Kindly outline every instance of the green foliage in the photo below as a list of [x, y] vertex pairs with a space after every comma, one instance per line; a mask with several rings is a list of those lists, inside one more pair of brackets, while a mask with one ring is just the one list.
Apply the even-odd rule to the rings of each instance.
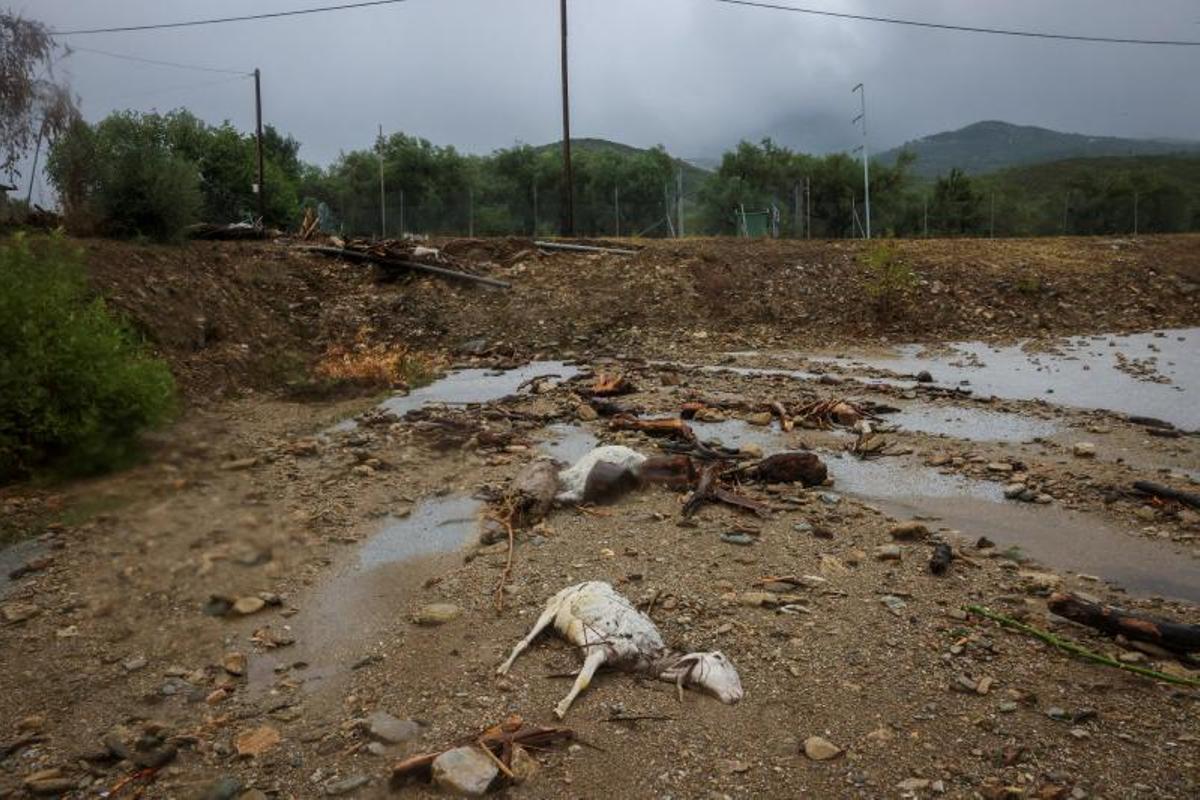
[[[820, 237], [848, 237], [857, 235], [853, 212], [863, 202], [862, 163], [844, 152], [820, 157], [796, 152], [765, 139], [758, 145], [742, 141], [735, 150], [725, 153], [720, 167], [705, 185], [701, 193], [705, 213], [704, 225], [711, 233], [736, 234], [736, 211], [740, 208], [758, 211], [773, 205], [779, 209], [782, 222], [781, 235], [799, 236], [804, 234], [804, 220], [811, 207], [812, 235]], [[902, 159], [892, 167], [872, 162], [870, 173], [873, 225], [881, 230], [895, 226], [901, 206], [897, 202], [906, 184], [910, 159]], [[811, 197], [806, 201], [800, 190], [807, 179]]]
[[960, 169], [952, 168], [947, 176], [938, 178], [935, 184], [929, 210], [930, 232], [943, 235], [955, 235], [978, 233], [983, 220], [981, 195], [974, 187], [972, 180]]
[[900, 255], [894, 243], [887, 241], [880, 241], [870, 246], [868, 250], [859, 258], [867, 273], [865, 288], [868, 295], [874, 302], [878, 314], [883, 318], [890, 318], [898, 309], [908, 293], [917, 284], [917, 277]]
[[[219, 126], [210, 126], [184, 110], [165, 113], [116, 112], [93, 126], [76, 121], [51, 149], [47, 170], [76, 229], [94, 227], [102, 233], [117, 236], [143, 235], [158, 239], [175, 239], [185, 225], [201, 220], [220, 223], [250, 220], [257, 215], [257, 197], [252, 188], [258, 177], [255, 138], [241, 133], [227, 122]], [[265, 224], [273, 226], [294, 227], [299, 215], [299, 192], [303, 169], [298, 157], [299, 143], [268, 126], [264, 131]]]
[[72, 474], [90, 473], [122, 464], [135, 454], [138, 432], [164, 421], [173, 409], [174, 383], [166, 363], [147, 355], [128, 329], [108, 311], [102, 300], [89, 297], [81, 255], [57, 237], [30, 242], [19, 234], [0, 246], [0, 480], [13, 479], [44, 467]]

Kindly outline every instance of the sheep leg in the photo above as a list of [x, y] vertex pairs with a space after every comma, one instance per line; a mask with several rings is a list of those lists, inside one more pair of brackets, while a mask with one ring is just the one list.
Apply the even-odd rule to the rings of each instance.
[[507, 673], [516, 659], [533, 641], [539, 634], [553, 622], [559, 610], [559, 604], [556, 603], [547, 607], [535, 623], [527, 636], [516, 645], [508, 658], [497, 670], [497, 674], [502, 675]]
[[589, 652], [572, 688], [566, 697], [556, 706], [555, 711], [557, 718], [562, 719], [573, 702], [580, 693], [589, 686], [591, 679], [596, 671], [606, 661], [606, 652], [602, 645]]

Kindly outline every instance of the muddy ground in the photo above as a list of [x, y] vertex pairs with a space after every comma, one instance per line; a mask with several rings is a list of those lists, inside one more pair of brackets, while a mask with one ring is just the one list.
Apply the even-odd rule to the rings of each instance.
[[[0, 796], [228, 797], [425, 796], [422, 785], [388, 786], [393, 764], [408, 753], [447, 747], [512, 713], [550, 725], [578, 653], [551, 635], [537, 642], [503, 679], [493, 671], [554, 592], [580, 580], [607, 580], [648, 611], [671, 645], [723, 651], [737, 666], [747, 693], [737, 706], [635, 675], [602, 674], [566, 716], [580, 743], [537, 753], [537, 774], [506, 792], [513, 797], [1195, 797], [1200, 788], [1199, 690], [1081, 661], [963, 609], [978, 603], [1127, 662], [1193, 681], [1196, 668], [1049, 616], [1044, 598], [1059, 588], [1200, 624], [1200, 515], [1176, 503], [1151, 501], [1128, 490], [1140, 478], [1195, 492], [1200, 470], [1195, 397], [1200, 239], [905, 243], [920, 280], [897, 319], [874, 314], [851, 245], [713, 242], [659, 243], [637, 258], [546, 255], [517, 240], [449, 244], [515, 285], [510, 293], [485, 293], [422, 280], [378, 285], [370, 273], [265, 245], [195, 245], [180, 252], [88, 242], [97, 286], [132, 317], [173, 364], [191, 404], [177, 425], [152, 437], [147, 463], [123, 473], [64, 486], [4, 488], [6, 529], [24, 541], [0, 554], [0, 654]], [[639, 390], [619, 400], [654, 416], [676, 416], [685, 401], [705, 404], [697, 435], [755, 453], [811, 447], [829, 464], [831, 486], [744, 486], [773, 510], [764, 518], [714, 504], [683, 520], [682, 493], [651, 486], [596, 509], [561, 509], [517, 536], [511, 579], [496, 610], [506, 545], [479, 546], [481, 515], [527, 462], [550, 455], [569, 462], [597, 443], [622, 443], [653, 454], [661, 443], [591, 417], [581, 393], [588, 371], [621, 371]], [[460, 369], [433, 386], [385, 398], [295, 399], [308, 371], [327, 346], [365, 336], [433, 350]], [[847, 430], [758, 424], [769, 401], [794, 411], [817, 399], [844, 399], [882, 410], [874, 424], [888, 454], [861, 460], [846, 450], [856, 436]], [[383, 736], [366, 721], [379, 711], [419, 723], [402, 736]], [[941, 578], [927, 568], [933, 541], [951, 542], [959, 556]], [[896, 521], [922, 520], [930, 538], [888, 547]], [[437, 626], [412, 622], [431, 603], [453, 604], [461, 614]], [[839, 750], [829, 761], [806, 757], [803, 742], [819, 735]], [[1020, 348], [950, 343], [1035, 337]], [[1057, 335], [1136, 331], [1142, 336], [1057, 339]], [[1174, 427], [1149, 427], [1129, 416], [1155, 416]], [[1030, 502], [1003, 495], [1021, 483]], [[925, 345], [892, 353], [891, 341]]]

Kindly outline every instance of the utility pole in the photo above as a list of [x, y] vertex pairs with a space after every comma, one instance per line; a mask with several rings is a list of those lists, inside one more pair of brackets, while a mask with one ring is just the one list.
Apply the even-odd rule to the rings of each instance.
[[1070, 192], [1068, 191], [1064, 197], [1064, 208], [1062, 230], [1062, 236], [1067, 234], [1068, 221], [1069, 203]]
[[812, 239], [812, 192], [811, 177], [806, 176], [804, 183], [804, 223], [805, 239]]
[[928, 225], [928, 195], [923, 196], [923, 228], [924, 236], [927, 238], [929, 234]]
[[995, 205], [994, 190], [990, 194], [990, 213], [989, 234], [989, 238], [994, 238]]
[[563, 130], [563, 173], [561, 234], [565, 236], [574, 236], [573, 180], [571, 154], [569, 102], [568, 60], [568, 33], [567, 0], [560, 0], [561, 58], [562, 106]]
[[468, 208], [469, 224], [468, 235], [473, 238], [474, 236], [474, 219], [473, 196], [473, 187], [469, 187], [468, 202]]
[[869, 160], [866, 117], [865, 108], [865, 86], [860, 82], [852, 90], [852, 94], [857, 91], [860, 95], [861, 107], [860, 114], [852, 120], [852, 124], [861, 121], [863, 139], [862, 148], [864, 179], [865, 219], [865, 238], [869, 240], [871, 236], [871, 221], [869, 187]]
[[536, 238], [538, 229], [538, 191], [537, 180], [535, 176], [532, 188], [533, 212], [533, 234]]
[[380, 239], [386, 238], [386, 205], [385, 192], [384, 169], [384, 142], [382, 128], [380, 123], [377, 144], [379, 160], [380, 213], [381, 215], [381, 224]]
[[1135, 189], [1133, 196], [1133, 235], [1137, 237], [1139, 229], [1138, 208], [1138, 193]]
[[614, 229], [616, 238], [620, 236], [620, 217], [619, 194], [619, 186], [614, 186]]
[[793, 238], [799, 238], [801, 234], [801, 210], [800, 187], [798, 182], [794, 184], [793, 197], [794, 211], [793, 234]]
[[683, 171], [680, 165], [677, 176], [678, 234], [679, 238], [683, 238], [685, 234], [684, 219], [684, 203], [683, 180]]
[[401, 238], [404, 238], [405, 226], [405, 194], [402, 188], [399, 193], [399, 218], [400, 228], [399, 233]]
[[257, 199], [258, 222], [260, 226], [264, 224], [265, 210], [263, 137], [260, 68], [255, 68], [254, 73], [256, 117], [257, 180], [255, 187]]

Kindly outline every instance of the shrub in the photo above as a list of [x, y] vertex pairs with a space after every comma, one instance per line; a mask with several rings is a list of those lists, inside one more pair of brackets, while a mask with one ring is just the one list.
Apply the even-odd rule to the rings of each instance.
[[890, 318], [896, 311], [910, 289], [916, 285], [917, 281], [916, 275], [901, 257], [891, 242], [881, 242], [872, 246], [865, 255], [860, 257], [867, 271], [866, 293], [873, 299], [877, 313], [884, 319]]
[[26, 476], [40, 467], [73, 475], [95, 472], [126, 463], [135, 453], [140, 431], [165, 421], [173, 409], [174, 383], [167, 364], [147, 354], [126, 326], [109, 311], [101, 299], [90, 297], [81, 255], [58, 236], [31, 242], [20, 234], [0, 245], [0, 481]]

